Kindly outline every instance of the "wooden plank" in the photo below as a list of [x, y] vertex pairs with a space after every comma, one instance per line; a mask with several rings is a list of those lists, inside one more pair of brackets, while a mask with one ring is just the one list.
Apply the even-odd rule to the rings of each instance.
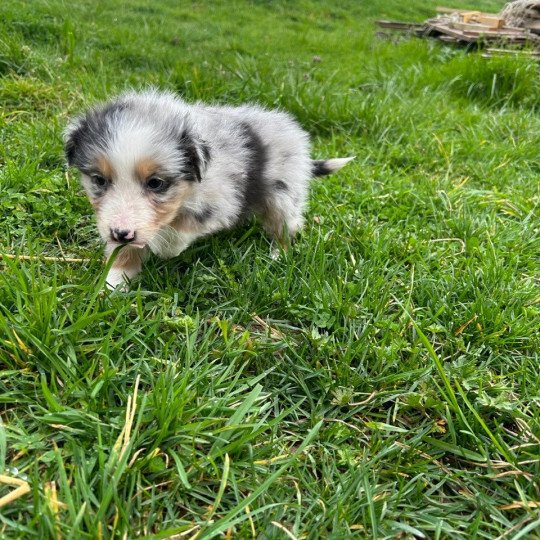
[[464, 23], [469, 23], [472, 18], [475, 17], [482, 15], [480, 11], [472, 11], [468, 12], [459, 12], [459, 14], [463, 20]]
[[505, 20], [497, 16], [493, 15], [480, 14], [472, 18], [472, 22], [478, 22], [487, 26], [490, 28], [498, 29], [503, 27], [505, 23]]
[[529, 35], [529, 33], [523, 29], [510, 29], [504, 28], [500, 30], [492, 30], [476, 29], [473, 28], [469, 29], [463, 29], [463, 34], [478, 35], [493, 37], [513, 37], [522, 38], [526, 39]]
[[502, 27], [497, 29], [483, 24], [467, 23], [453, 22], [453, 21], [447, 24], [452, 28], [453, 28], [467, 32], [475, 32], [493, 34], [516, 34], [521, 35], [526, 33], [523, 28], [502, 26]]
[[481, 30], [476, 31], [474, 30], [463, 30], [463, 33], [467, 35], [472, 35], [476, 36], [500, 38], [520, 38], [527, 39], [527, 34], [520, 32], [521, 33], [513, 32], [507, 32], [501, 31], [497, 32]]
[[459, 40], [459, 41], [472, 42], [476, 41], [475, 37], [467, 36], [462, 32], [452, 29], [445, 25], [434, 23], [433, 20], [427, 22], [428, 29], [434, 30], [440, 33], [448, 35], [455, 38]]
[[478, 24], [455, 22], [451, 21], [448, 25], [452, 28], [465, 31], [473, 31], [475, 32], [490, 31], [492, 28], [486, 25]]
[[425, 26], [421, 23], [419, 23], [396, 21], [384, 20], [377, 20], [376, 23], [379, 27], [383, 28], [387, 28], [399, 30], [404, 30], [419, 29]]
[[491, 48], [487, 48], [486, 51], [488, 53], [504, 55], [528, 56], [536, 56], [540, 57], [540, 51], [528, 51], [512, 49]]
[[508, 26], [504, 25], [501, 29], [501, 30], [508, 31], [520, 32], [524, 32], [524, 28], [522, 27], [516, 27]]

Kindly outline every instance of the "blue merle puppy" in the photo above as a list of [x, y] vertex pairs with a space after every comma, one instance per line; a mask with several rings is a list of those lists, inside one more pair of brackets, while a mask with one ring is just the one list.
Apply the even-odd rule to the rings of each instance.
[[124, 245], [107, 276], [107, 283], [112, 288], [122, 286], [139, 273], [146, 253], [150, 251], [163, 258], [176, 257], [198, 238], [233, 226], [246, 216], [256, 215], [272, 238], [284, 244], [302, 228], [310, 178], [327, 175], [343, 167], [351, 158], [311, 160], [308, 135], [288, 113], [272, 111], [253, 105], [226, 107], [186, 103], [175, 95], [152, 90], [139, 93], [130, 92], [92, 109], [72, 122], [65, 131], [65, 150], [68, 163], [80, 170], [83, 185], [96, 212], [98, 229], [105, 242], [107, 257], [120, 245]]

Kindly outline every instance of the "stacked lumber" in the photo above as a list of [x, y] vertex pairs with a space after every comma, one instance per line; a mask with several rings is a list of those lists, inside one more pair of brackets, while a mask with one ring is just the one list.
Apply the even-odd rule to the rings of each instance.
[[442, 41], [467, 45], [477, 43], [492, 46], [498, 44], [523, 46], [529, 43], [540, 42], [540, 37], [527, 28], [516, 26], [509, 26], [504, 18], [500, 15], [471, 10], [463, 10], [439, 7], [437, 17], [431, 18], [422, 23], [407, 23], [396, 21], [376, 21], [380, 27], [412, 32], [421, 37], [434, 37]]
[[536, 37], [527, 29], [507, 25], [505, 19], [497, 15], [475, 11], [454, 10], [450, 8], [438, 8], [439, 15], [435, 18], [426, 20], [424, 33], [429, 36], [440, 37], [444, 41], [451, 42], [474, 43], [480, 40], [487, 43], [494, 42], [505, 42], [506, 44], [523, 45], [528, 42], [535, 41]]

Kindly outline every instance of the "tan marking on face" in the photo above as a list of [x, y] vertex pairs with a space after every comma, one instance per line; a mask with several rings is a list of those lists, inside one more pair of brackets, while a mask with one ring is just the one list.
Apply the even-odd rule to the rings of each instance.
[[170, 225], [180, 230], [176, 225], [176, 221], [178, 218], [178, 213], [185, 201], [194, 188], [190, 182], [182, 182], [176, 189], [175, 195], [161, 202], [151, 202], [155, 213], [155, 218], [152, 224], [157, 230], [166, 225]]
[[114, 168], [104, 155], [98, 157], [97, 161], [97, 165], [100, 173], [106, 178], [110, 180], [115, 174]]
[[150, 158], [146, 158], [138, 161], [135, 165], [135, 175], [137, 179], [141, 182], [145, 181], [159, 170], [159, 167], [157, 162]]

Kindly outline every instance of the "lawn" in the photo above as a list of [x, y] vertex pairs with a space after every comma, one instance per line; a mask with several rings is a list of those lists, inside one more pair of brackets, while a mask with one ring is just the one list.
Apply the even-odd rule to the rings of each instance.
[[[35, 257], [26, 260], [3, 257], [0, 266], [0, 474], [29, 483], [30, 491], [0, 509], [0, 536], [7, 539], [166, 538], [540, 538], [540, 117], [539, 64], [527, 58], [493, 58], [411, 37], [376, 38], [375, 18], [423, 19], [433, 14], [439, 0], [222, 2], [13, 0], [0, 2], [0, 252]], [[151, 260], [129, 294], [103, 293], [105, 270], [93, 215], [74, 171], [65, 167], [61, 133], [69, 118], [86, 106], [126, 88], [152, 85], [175, 91], [187, 98], [234, 104], [248, 101], [289, 110], [313, 136], [313, 157], [358, 156], [335, 176], [314, 181], [306, 227], [292, 250], [274, 261], [268, 241], [255, 222], [200, 241], [172, 261]], [[504, 2], [454, 0], [451, 5], [498, 11]], [[0, 497], [14, 488], [0, 484]]]

